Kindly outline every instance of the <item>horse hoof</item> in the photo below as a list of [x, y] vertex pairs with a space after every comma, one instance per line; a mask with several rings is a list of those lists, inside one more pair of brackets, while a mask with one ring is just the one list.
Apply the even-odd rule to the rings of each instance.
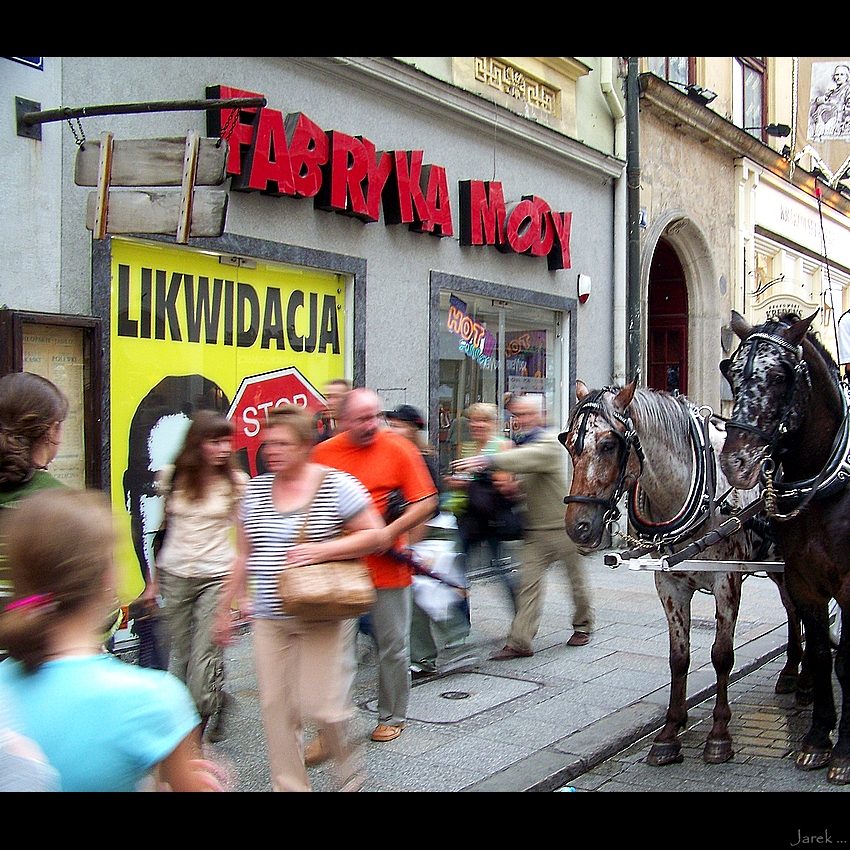
[[814, 694], [813, 689], [802, 688], [798, 688], [795, 697], [795, 703], [797, 707], [806, 707], [812, 705], [814, 698]]
[[727, 739], [708, 739], [704, 747], [703, 758], [704, 762], [711, 764], [721, 764], [727, 762], [734, 756], [734, 752], [731, 741]]
[[831, 750], [825, 749], [823, 750], [806, 750], [798, 752], [795, 761], [795, 765], [799, 770], [809, 771], [819, 769], [829, 765], [831, 758]]
[[683, 762], [683, 756], [681, 752], [681, 745], [677, 742], [654, 742], [646, 759], [647, 764], [655, 766], [662, 766], [670, 764], [679, 763]]
[[827, 774], [827, 779], [831, 784], [842, 785], [850, 784], [850, 759], [846, 758], [833, 758], [830, 763]]
[[797, 692], [798, 680], [798, 676], [795, 674], [780, 674], [775, 685], [775, 694], [789, 694]]

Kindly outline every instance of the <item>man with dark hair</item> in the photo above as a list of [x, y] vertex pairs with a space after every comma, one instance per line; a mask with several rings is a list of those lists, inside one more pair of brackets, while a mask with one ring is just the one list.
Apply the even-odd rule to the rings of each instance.
[[145, 587], [139, 598], [132, 604], [130, 615], [134, 622], [134, 630], [140, 640], [140, 665], [164, 669], [168, 666], [167, 644], [156, 625], [157, 591], [155, 571], [154, 538], [163, 521], [163, 495], [156, 489], [156, 476], [161, 468], [173, 462], [182, 444], [193, 412], [200, 409], [212, 409], [226, 414], [231, 403], [218, 385], [199, 374], [166, 376], [148, 392], [138, 405], [129, 426], [128, 464], [123, 477], [125, 500], [130, 517], [132, 539]]
[[326, 382], [323, 389], [323, 393], [325, 400], [326, 409], [316, 413], [313, 422], [315, 434], [314, 442], [318, 443], [328, 439], [338, 433], [339, 408], [343, 398], [352, 388], [351, 382], [343, 378], [336, 378]]

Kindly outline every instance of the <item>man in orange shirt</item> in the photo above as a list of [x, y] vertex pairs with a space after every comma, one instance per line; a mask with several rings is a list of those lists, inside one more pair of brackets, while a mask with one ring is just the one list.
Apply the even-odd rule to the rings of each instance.
[[380, 398], [371, 390], [361, 388], [352, 390], [343, 397], [339, 413], [345, 431], [313, 447], [312, 461], [345, 471], [359, 479], [369, 492], [378, 510], [386, 520], [384, 552], [365, 558], [377, 591], [377, 599], [371, 611], [372, 627], [378, 654], [378, 723], [371, 737], [373, 741], [391, 741], [398, 737], [405, 725], [410, 691], [411, 568], [403, 558], [393, 556], [393, 551], [401, 554], [406, 547], [406, 534], [410, 529], [431, 518], [439, 506], [437, 492], [427, 467], [416, 447], [403, 437], [380, 426]]

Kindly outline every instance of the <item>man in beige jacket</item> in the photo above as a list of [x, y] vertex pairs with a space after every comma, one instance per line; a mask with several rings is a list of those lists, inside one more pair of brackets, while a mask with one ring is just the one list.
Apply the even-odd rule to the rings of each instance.
[[565, 456], [555, 434], [546, 429], [541, 396], [526, 395], [513, 399], [510, 409], [519, 427], [516, 449], [487, 456], [481, 455], [456, 462], [454, 469], [461, 472], [496, 469], [518, 474], [525, 500], [524, 524], [525, 532], [519, 578], [517, 609], [504, 647], [490, 656], [493, 661], [533, 656], [532, 644], [541, 622], [545, 573], [551, 563], [562, 560], [567, 570], [574, 603], [573, 634], [567, 642], [569, 646], [584, 646], [590, 641], [594, 616], [588, 587], [583, 572], [582, 558], [575, 545], [565, 533], [563, 499], [569, 490], [565, 472]]

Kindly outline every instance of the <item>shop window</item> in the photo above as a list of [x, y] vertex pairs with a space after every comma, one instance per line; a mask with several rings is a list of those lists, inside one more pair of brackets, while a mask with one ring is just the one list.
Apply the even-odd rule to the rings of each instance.
[[562, 315], [560, 311], [520, 304], [462, 292], [441, 291], [439, 298], [439, 439], [441, 468], [445, 470], [450, 461], [471, 452], [465, 412], [474, 402], [492, 403], [498, 408], [503, 432], [508, 437], [513, 425], [505, 411], [506, 393], [538, 393], [543, 396], [550, 419], [560, 408], [561, 364], [560, 329]]

